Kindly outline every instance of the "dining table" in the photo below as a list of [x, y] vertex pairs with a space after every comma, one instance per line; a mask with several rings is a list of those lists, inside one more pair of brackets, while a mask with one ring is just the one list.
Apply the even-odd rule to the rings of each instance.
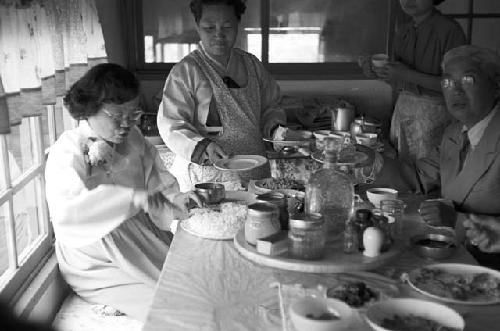
[[[170, 330], [197, 331], [207, 330], [234, 331], [279, 331], [284, 330], [280, 313], [280, 300], [276, 284], [290, 284], [317, 281], [333, 276], [329, 274], [319, 274], [282, 270], [257, 264], [243, 257], [237, 250], [232, 240], [209, 240], [192, 235], [179, 227], [175, 234], [161, 272], [147, 318], [143, 327], [144, 331]], [[423, 266], [438, 262], [420, 257], [407, 247], [384, 266], [370, 272], [390, 279], [399, 289], [399, 296], [423, 299], [433, 301], [433, 299], [417, 292], [400, 279], [401, 274]], [[466, 324], [465, 331], [490, 331], [500, 328], [500, 304], [476, 306], [470, 305], [446, 304], [462, 315]], [[417, 210], [421, 201], [425, 200], [426, 196], [411, 194], [402, 194], [398, 197], [408, 204], [402, 220], [405, 240], [415, 234], [432, 231], [420, 218]], [[478, 264], [463, 246], [459, 246], [453, 255], [438, 263], [447, 263]], [[370, 331], [370, 326], [366, 323], [350, 330]]]

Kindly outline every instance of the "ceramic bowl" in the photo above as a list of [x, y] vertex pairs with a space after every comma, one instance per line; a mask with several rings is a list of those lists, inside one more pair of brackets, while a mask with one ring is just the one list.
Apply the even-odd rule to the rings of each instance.
[[398, 195], [398, 191], [394, 189], [390, 188], [371, 188], [366, 191], [366, 195], [368, 199], [376, 208], [380, 208], [380, 202], [384, 200], [396, 199]]
[[225, 188], [223, 184], [219, 183], [214, 183], [209, 182], [205, 183], [201, 183], [195, 184], [195, 190], [198, 194], [202, 196], [207, 204], [216, 204], [221, 202], [225, 197]]
[[361, 134], [357, 134], [355, 137], [356, 143], [360, 144], [361, 145], [367, 146], [369, 147], [375, 145], [377, 141], [377, 136], [379, 136], [375, 133], [363, 133]]
[[416, 235], [410, 238], [410, 242], [415, 252], [422, 257], [431, 259], [435, 260], [439, 260], [447, 258], [453, 254], [457, 250], [458, 244], [457, 240], [453, 236], [444, 234], [430, 233], [424, 234]]
[[373, 330], [378, 331], [396, 331], [398, 330], [382, 327], [384, 319], [393, 319], [395, 315], [402, 316], [408, 316], [410, 315], [427, 319], [454, 330], [463, 330], [465, 326], [465, 322], [461, 315], [454, 310], [444, 305], [428, 301], [408, 298], [401, 298], [399, 299], [391, 299], [375, 303], [368, 308], [366, 314], [366, 320]]
[[384, 54], [376, 54], [371, 57], [372, 65], [375, 67], [381, 67], [385, 66], [388, 62], [389, 58], [388, 55]]
[[304, 297], [291, 303], [290, 308], [290, 316], [292, 323], [297, 331], [339, 331], [347, 329], [347, 328], [351, 322], [353, 313], [351, 308], [345, 303], [339, 300], [330, 298], [326, 298]]

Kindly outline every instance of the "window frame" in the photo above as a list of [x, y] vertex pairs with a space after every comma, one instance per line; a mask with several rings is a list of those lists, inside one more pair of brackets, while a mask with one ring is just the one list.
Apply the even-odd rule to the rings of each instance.
[[[268, 51], [270, 0], [261, 0], [261, 5], [262, 53], [262, 62], [276, 80], [364, 80], [369, 79], [363, 73], [360, 67], [355, 62], [335, 63], [268, 63]], [[165, 79], [171, 69], [176, 63], [145, 63], [144, 58], [144, 43], [142, 17], [142, 0], [125, 0], [122, 7], [123, 29], [126, 34], [127, 48], [128, 68], [136, 73], [140, 78], [150, 80], [156, 80]], [[389, 20], [387, 23], [387, 35], [386, 52], [391, 49], [393, 33], [394, 19], [394, 6], [398, 4], [398, 0], [386, 0], [389, 6]]]
[[[6, 188], [0, 191], [0, 206], [8, 205], [5, 219], [5, 229], [7, 252], [9, 256], [9, 266], [0, 277], [0, 297], [7, 302], [14, 302], [19, 298], [42, 267], [48, 256], [52, 253], [54, 240], [53, 229], [50, 223], [48, 207], [46, 200], [44, 171], [49, 148], [46, 149], [42, 127], [42, 115], [28, 117], [29, 132], [34, 152], [34, 160], [33, 165], [14, 180], [11, 180], [7, 141], [8, 134], [0, 134], [0, 174], [3, 178]], [[19, 254], [17, 250], [14, 208], [14, 195], [31, 183], [35, 184], [38, 213], [38, 220], [42, 233]], [[54, 104], [46, 106], [49, 142], [51, 146], [56, 141], [56, 116]]]

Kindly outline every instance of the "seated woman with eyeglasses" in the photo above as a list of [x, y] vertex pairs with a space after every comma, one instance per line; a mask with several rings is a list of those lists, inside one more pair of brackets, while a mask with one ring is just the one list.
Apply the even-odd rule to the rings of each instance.
[[142, 112], [138, 109], [140, 88], [138, 80], [132, 73], [116, 64], [101, 64], [92, 68], [71, 87], [64, 98], [64, 102], [72, 116], [79, 121], [78, 127], [63, 133], [51, 148], [46, 166], [46, 194], [56, 239], [55, 248], [61, 273], [66, 281], [76, 293], [89, 302], [110, 306], [136, 319], [144, 320], [149, 305], [173, 235], [168, 230], [170, 220], [186, 218], [188, 205], [194, 203], [201, 206], [201, 200], [194, 192], [180, 193], [177, 181], [164, 167], [154, 147], [143, 136], [136, 125]]
[[[500, 244], [499, 240], [500, 230], [500, 218], [500, 61], [500, 56], [491, 50], [470, 45], [454, 48], [445, 54], [442, 66], [443, 72], [441, 84], [448, 111], [456, 120], [445, 130], [440, 147], [433, 157], [417, 160], [413, 168], [401, 163], [397, 165], [405, 181], [414, 189], [419, 189], [426, 193], [433, 191], [440, 191], [442, 197], [448, 201], [434, 200], [424, 202], [420, 208], [420, 213], [425, 222], [434, 226], [456, 226], [457, 233], [468, 236], [467, 248], [481, 264], [500, 269], [500, 253]], [[383, 172], [395, 179], [394, 173], [388, 170], [392, 164], [388, 163]], [[464, 234], [462, 226], [468, 228]], [[380, 176], [379, 180], [389, 177]], [[461, 221], [457, 222], [458, 214]]]
[[[197, 31], [201, 40], [197, 48], [173, 67], [166, 81], [158, 114], [158, 129], [165, 143], [176, 155], [170, 171], [178, 178], [181, 190], [189, 190], [196, 182], [219, 181], [232, 181], [240, 179], [228, 172], [220, 172], [212, 166], [215, 162], [232, 154], [250, 154], [265, 155], [265, 147], [262, 137], [271, 137], [271, 132], [279, 125], [287, 124], [285, 114], [277, 105], [280, 98], [279, 87], [256, 57], [240, 49], [234, 47], [242, 14], [245, 12], [246, 6], [244, 0], [192, 0], [190, 6], [196, 25]], [[245, 176], [255, 179], [269, 177], [270, 173], [268, 163]]]

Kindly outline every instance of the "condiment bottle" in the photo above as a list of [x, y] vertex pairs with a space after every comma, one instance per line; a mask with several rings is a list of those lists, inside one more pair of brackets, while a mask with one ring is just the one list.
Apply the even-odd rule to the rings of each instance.
[[366, 228], [373, 226], [373, 222], [371, 218], [372, 214], [370, 210], [368, 209], [358, 209], [355, 213], [355, 218], [354, 218], [358, 233], [359, 245], [359, 250], [362, 252], [364, 248], [363, 243], [363, 234]]
[[359, 241], [358, 230], [354, 220], [349, 220], [351, 221], [347, 222], [346, 227], [344, 233], [344, 252], [348, 254], [354, 253], [358, 253], [359, 249]]
[[326, 241], [325, 228], [325, 223], [323, 217], [319, 214], [295, 214], [290, 220], [290, 229], [288, 234], [289, 244], [289, 253], [291, 257], [299, 259], [313, 260], [321, 258], [324, 254]]
[[385, 216], [383, 214], [379, 209], [374, 209], [372, 213], [372, 218], [373, 226], [378, 228], [383, 232], [384, 236], [384, 241], [381, 249], [382, 251], [383, 252], [388, 250], [392, 244], [392, 239], [390, 227], [388, 218]]
[[272, 203], [264, 202], [257, 202], [248, 206], [248, 212], [245, 224], [245, 238], [247, 242], [253, 245], [256, 245], [258, 239], [267, 237], [280, 231], [280, 224], [277, 216], [278, 214], [278, 207]]
[[381, 251], [382, 246], [384, 242], [384, 234], [379, 228], [375, 227], [368, 227], [365, 231], [363, 235], [363, 242], [364, 248], [363, 255], [370, 257], [375, 257], [379, 255]]

